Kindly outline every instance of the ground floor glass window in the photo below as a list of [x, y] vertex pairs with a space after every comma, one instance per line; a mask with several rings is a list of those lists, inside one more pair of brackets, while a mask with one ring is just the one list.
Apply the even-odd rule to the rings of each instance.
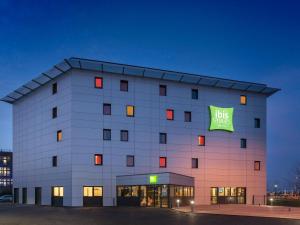
[[246, 204], [246, 188], [244, 187], [212, 187], [211, 190], [211, 204]]

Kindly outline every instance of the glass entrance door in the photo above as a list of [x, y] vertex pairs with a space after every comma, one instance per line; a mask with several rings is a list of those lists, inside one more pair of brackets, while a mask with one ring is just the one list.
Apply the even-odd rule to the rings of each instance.
[[147, 186], [147, 206], [150, 207], [161, 207], [161, 187], [159, 186]]

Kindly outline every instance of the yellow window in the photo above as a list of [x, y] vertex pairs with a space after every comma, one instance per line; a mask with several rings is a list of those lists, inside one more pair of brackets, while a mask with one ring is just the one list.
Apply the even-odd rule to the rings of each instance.
[[102, 187], [94, 187], [94, 197], [99, 197], [103, 196], [103, 194]]
[[241, 95], [240, 98], [240, 104], [245, 105], [247, 104], [247, 96], [243, 95]]
[[130, 105], [129, 104], [126, 108], [126, 113], [128, 117], [134, 117], [134, 106]]
[[60, 130], [58, 131], [57, 132], [57, 142], [61, 141], [62, 139], [62, 131]]
[[53, 187], [53, 196], [56, 197], [63, 197], [64, 195], [64, 188], [62, 187]]
[[93, 187], [84, 187], [84, 197], [92, 197], [93, 195]]

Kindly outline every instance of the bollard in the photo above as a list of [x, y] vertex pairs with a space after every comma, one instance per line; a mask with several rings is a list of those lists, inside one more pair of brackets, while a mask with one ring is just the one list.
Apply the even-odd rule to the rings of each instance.
[[177, 204], [177, 208], [179, 208], [180, 204], [180, 199], [177, 199], [176, 202]]
[[194, 200], [191, 200], [190, 202], [191, 210], [192, 214], [194, 211], [194, 202], [195, 204]]

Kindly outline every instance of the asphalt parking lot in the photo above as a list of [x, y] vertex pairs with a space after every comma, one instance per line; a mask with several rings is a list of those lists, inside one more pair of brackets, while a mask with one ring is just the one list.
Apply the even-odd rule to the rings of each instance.
[[1, 204], [0, 207], [0, 225], [61, 225], [65, 224], [70, 225], [135, 225], [195, 225], [195, 224], [200, 225], [249, 225], [300, 225], [300, 220], [283, 219], [275, 218], [249, 217], [245, 216], [212, 215], [210, 214], [193, 214], [180, 212], [169, 209], [147, 208], [120, 207], [88, 208], [57, 208], [42, 206], [41, 207], [17, 205]]

